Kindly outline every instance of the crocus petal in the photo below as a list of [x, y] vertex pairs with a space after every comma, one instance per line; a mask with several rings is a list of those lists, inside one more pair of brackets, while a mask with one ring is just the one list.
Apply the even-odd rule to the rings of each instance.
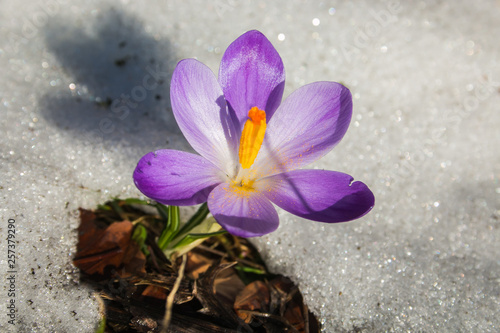
[[328, 153], [342, 138], [346, 132], [350, 122], [352, 113], [352, 98], [349, 90], [341, 84], [333, 82], [315, 82], [302, 87], [295, 91], [281, 104], [268, 124], [263, 145], [255, 162], [255, 168], [259, 174], [275, 174], [303, 167]]
[[253, 30], [245, 33], [229, 45], [222, 58], [219, 73], [219, 79], [226, 99], [240, 121], [240, 126], [247, 118], [248, 111], [255, 106], [266, 112], [268, 122], [281, 101], [284, 87], [285, 75], [283, 63], [278, 53], [268, 39], [260, 31]]
[[349, 221], [361, 217], [370, 211], [374, 204], [374, 196], [368, 187], [362, 182], [354, 182], [351, 176], [340, 172], [320, 170], [296, 170], [282, 174], [278, 174], [262, 180], [267, 185], [267, 190], [261, 191], [265, 196], [278, 206], [291, 213], [310, 220], [332, 223]]
[[198, 155], [174, 150], [160, 150], [149, 153], [140, 159], [133, 175], [135, 184], [140, 191], [148, 197], [161, 203], [169, 205], [193, 205], [205, 202], [211, 190], [221, 183], [221, 176], [218, 174], [219, 170], [204, 158]]
[[216, 187], [210, 194], [208, 198], [208, 207], [210, 211], [219, 224], [231, 234], [242, 237], [253, 237], [260, 236], [275, 231], [279, 224], [279, 218], [275, 209], [269, 200], [263, 195], [257, 192], [250, 192], [239, 189], [226, 183], [223, 183]]
[[223, 170], [227, 171], [234, 169], [239, 141], [239, 136], [229, 115], [226, 103], [221, 89], [215, 76], [209, 68], [195, 59], [186, 59], [179, 62], [172, 76], [170, 95], [173, 112], [179, 127], [190, 144], [198, 153]]

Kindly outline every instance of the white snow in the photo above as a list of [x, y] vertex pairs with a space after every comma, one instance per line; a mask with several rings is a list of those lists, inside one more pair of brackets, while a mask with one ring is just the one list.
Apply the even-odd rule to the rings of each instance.
[[[194, 56], [216, 71], [225, 48], [244, 31], [258, 29], [268, 37], [282, 55], [287, 75], [285, 96], [306, 83], [323, 80], [340, 81], [350, 88], [354, 98], [354, 116], [346, 137], [332, 152], [311, 167], [343, 171], [368, 184], [376, 195], [376, 206], [370, 214], [354, 222], [331, 225], [302, 220], [280, 210], [281, 226], [275, 233], [255, 240], [273, 271], [288, 275], [299, 284], [311, 309], [318, 314], [326, 332], [417, 332], [497, 332], [500, 328], [500, 219], [500, 112], [500, 43], [500, 3], [494, 0], [441, 2], [433, 1], [224, 1], [111, 1], [23, 0], [2, 3], [0, 14], [0, 158], [0, 235], [0, 268], [3, 273], [0, 328], [20, 332], [93, 332], [99, 320], [98, 305], [90, 288], [79, 283], [78, 271], [70, 264], [76, 248], [77, 207], [93, 208], [109, 198], [139, 196], [130, 176], [140, 156], [159, 148], [191, 150], [174, 121], [169, 102], [169, 78], [177, 60]], [[16, 325], [8, 324], [7, 240], [9, 219], [15, 219], [17, 244]]]

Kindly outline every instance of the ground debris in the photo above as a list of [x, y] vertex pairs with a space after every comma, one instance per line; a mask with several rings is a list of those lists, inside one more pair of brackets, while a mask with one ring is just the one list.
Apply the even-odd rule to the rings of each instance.
[[[187, 253], [184, 276], [173, 299], [172, 315], [168, 332], [196, 333], [219, 332], [229, 333], [244, 332], [290, 332], [313, 333], [321, 331], [318, 322], [304, 303], [299, 290], [288, 278], [270, 273], [256, 250], [248, 240], [227, 234], [213, 236]], [[103, 300], [105, 307], [106, 332], [161, 332], [166, 300], [177, 280], [180, 258], [166, 258], [155, 242], [161, 231], [161, 217], [140, 209], [126, 201], [115, 199], [94, 211], [80, 210], [81, 221], [78, 248], [74, 263], [81, 271], [81, 280], [92, 285], [98, 292], [98, 297]], [[137, 238], [136, 228], [143, 228], [147, 234]]]

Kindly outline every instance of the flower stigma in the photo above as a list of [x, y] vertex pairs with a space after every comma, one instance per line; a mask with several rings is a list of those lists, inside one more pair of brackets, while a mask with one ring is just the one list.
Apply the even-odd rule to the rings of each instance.
[[240, 140], [239, 153], [239, 162], [243, 169], [249, 169], [253, 164], [262, 145], [266, 129], [266, 115], [265, 111], [261, 110], [257, 107], [252, 107], [248, 113], [248, 118], [244, 126]]
[[256, 107], [252, 107], [248, 113], [248, 118], [245, 123], [242, 132], [239, 149], [239, 161], [241, 168], [234, 179], [232, 179], [230, 183], [235, 193], [244, 196], [256, 191], [254, 184], [257, 177], [256, 170], [250, 169], [254, 162], [261, 148], [265, 134], [266, 128], [266, 112]]

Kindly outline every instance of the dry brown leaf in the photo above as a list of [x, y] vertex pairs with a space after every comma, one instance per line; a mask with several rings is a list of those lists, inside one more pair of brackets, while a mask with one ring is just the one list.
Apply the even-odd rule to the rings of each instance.
[[219, 273], [215, 279], [213, 287], [215, 291], [215, 296], [230, 306], [233, 304], [238, 294], [244, 289], [245, 285], [239, 276], [234, 268], [227, 268]]
[[151, 297], [162, 300], [166, 300], [167, 296], [168, 296], [168, 292], [165, 288], [152, 285], [148, 285], [142, 293], [142, 296]]
[[186, 266], [185, 273], [187, 277], [193, 280], [198, 279], [199, 276], [208, 270], [208, 268], [216, 261], [213, 259], [211, 259], [198, 253], [192, 251], [187, 253], [187, 261]]
[[250, 323], [252, 315], [238, 310], [245, 310], [267, 312], [269, 308], [270, 296], [269, 288], [264, 282], [257, 280], [247, 285], [237, 296], [234, 303], [234, 309], [240, 318], [244, 320], [246, 323]]
[[133, 225], [130, 221], [115, 222], [104, 228], [97, 225], [95, 213], [80, 208], [81, 218], [81, 223], [78, 229], [79, 235], [76, 258], [74, 260], [74, 264], [84, 272], [90, 275], [98, 273], [102, 275], [107, 266], [111, 266], [116, 269], [120, 277], [126, 277], [133, 274], [137, 275], [145, 273], [145, 265], [146, 259], [144, 255], [140, 250], [138, 244], [131, 240], [131, 236], [133, 231]]

